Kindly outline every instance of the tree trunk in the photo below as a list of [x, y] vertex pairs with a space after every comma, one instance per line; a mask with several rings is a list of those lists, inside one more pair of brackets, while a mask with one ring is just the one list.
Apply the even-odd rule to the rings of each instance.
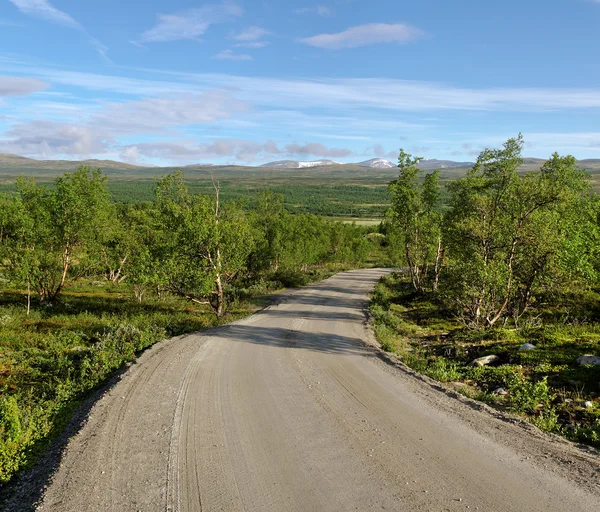
[[52, 292], [47, 294], [47, 299], [52, 300], [56, 298], [60, 293], [64, 287], [66, 282], [66, 279], [70, 264], [70, 256], [71, 256], [69, 243], [67, 243], [63, 255], [63, 268], [60, 282], [56, 288]]
[[517, 245], [518, 241], [518, 238], [514, 238], [512, 243], [510, 255], [508, 265], [508, 271], [509, 271], [506, 289], [506, 296], [504, 301], [502, 305], [494, 317], [490, 320], [488, 319], [489, 326], [493, 326], [501, 317], [508, 305], [510, 300], [510, 295], [512, 291], [513, 273], [513, 264]]
[[110, 278], [111, 282], [116, 283], [120, 283], [121, 281], [120, 279], [123, 267], [125, 264], [127, 260], [127, 256], [125, 256], [121, 261], [118, 268], [116, 269], [116, 273], [114, 269], [110, 271], [111, 276]]
[[143, 303], [142, 302], [143, 296], [145, 292], [145, 289], [143, 285], [133, 285], [133, 288], [134, 294], [139, 304]]
[[438, 237], [438, 246], [437, 250], [435, 264], [435, 268], [434, 270], [435, 272], [432, 288], [433, 293], [437, 292], [439, 283], [439, 277], [441, 270], [443, 262], [444, 255], [444, 251], [442, 247], [442, 241], [441, 237]]
[[217, 292], [216, 290], [217, 302], [215, 312], [216, 316], [219, 318], [223, 316], [224, 297], [224, 293], [220, 274], [217, 274], [216, 280]]
[[30, 315], [31, 295], [31, 290], [30, 279], [28, 276], [27, 281], [27, 311], [26, 316], [28, 316]]
[[405, 246], [405, 254], [413, 287], [416, 291], [418, 290], [417, 277], [417, 271], [414, 265], [410, 254], [410, 250], [407, 243]]
[[218, 318], [223, 317], [224, 303], [224, 295], [222, 279], [222, 263], [220, 247], [220, 234], [218, 230], [220, 214], [220, 202], [219, 200], [220, 186], [217, 182], [216, 185], [213, 178], [213, 186], [215, 190], [215, 223], [217, 227], [218, 238], [214, 264], [213, 265], [216, 271], [216, 278], [215, 278], [217, 302], [215, 309], [215, 313]]

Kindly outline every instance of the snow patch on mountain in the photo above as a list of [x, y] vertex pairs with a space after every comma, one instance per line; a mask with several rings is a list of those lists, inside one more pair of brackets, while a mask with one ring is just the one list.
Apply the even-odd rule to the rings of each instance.
[[376, 168], [392, 168], [397, 167], [393, 163], [387, 160], [379, 158], [374, 158], [357, 164], [363, 167]]

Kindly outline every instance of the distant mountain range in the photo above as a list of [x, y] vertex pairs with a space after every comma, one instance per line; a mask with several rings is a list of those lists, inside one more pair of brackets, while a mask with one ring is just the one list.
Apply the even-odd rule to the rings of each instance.
[[[385, 159], [375, 158], [356, 163], [341, 163], [326, 159], [311, 161], [286, 160], [269, 162], [259, 166], [219, 165], [202, 163], [180, 166], [175, 165], [162, 167], [137, 165], [111, 160], [98, 160], [94, 159], [77, 161], [67, 160], [37, 160], [13, 154], [0, 154], [0, 178], [8, 179], [20, 174], [50, 178], [59, 174], [75, 170], [79, 166], [84, 165], [94, 168], [100, 168], [108, 175], [133, 178], [158, 176], [176, 169], [180, 169], [191, 175], [225, 174], [229, 175], [260, 176], [273, 171], [292, 173], [296, 176], [308, 176], [314, 174], [333, 174], [342, 175], [349, 173], [353, 175], [362, 175], [366, 172], [370, 175], [384, 177], [397, 175], [397, 165]], [[428, 171], [440, 169], [442, 178], [452, 179], [462, 176], [473, 166], [473, 162], [459, 162], [447, 160], [425, 159], [420, 162], [420, 168]], [[593, 174], [600, 174], [600, 159], [579, 160], [579, 165]], [[535, 158], [524, 158], [521, 170], [526, 171], [540, 168], [546, 160]]]
[[307, 168], [328, 166], [335, 165], [357, 165], [361, 167], [374, 168], [392, 168], [396, 166], [387, 160], [376, 158], [354, 164], [344, 164], [340, 162], [329, 160], [304, 161], [286, 160], [269, 162], [261, 165], [260, 167], [275, 169], [277, 168], [292, 169]]
[[[385, 159], [377, 158], [376, 158], [353, 164], [343, 164], [330, 160], [303, 161], [287, 160], [269, 162], [261, 165], [260, 167], [269, 168], [276, 168], [293, 169], [339, 165], [356, 165], [367, 168], [384, 169], [388, 169], [397, 167], [397, 165]], [[420, 162], [419, 167], [425, 170], [461, 168], [473, 166], [474, 162], [458, 162], [446, 160], [429, 159], [425, 159]]]

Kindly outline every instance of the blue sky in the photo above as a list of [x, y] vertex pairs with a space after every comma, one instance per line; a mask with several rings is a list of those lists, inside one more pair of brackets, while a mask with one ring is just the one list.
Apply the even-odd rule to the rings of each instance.
[[256, 165], [270, 160], [327, 158], [348, 163], [378, 156], [395, 160], [399, 147], [425, 158], [473, 160], [483, 147], [499, 146], [506, 138], [523, 132], [528, 156], [545, 157], [555, 151], [583, 158], [600, 158], [600, 0], [506, 0], [502, 2], [475, 0], [368, 0], [232, 0], [209, 2], [182, 0], [0, 0], [0, 151], [38, 158], [92, 158], [115, 159], [141, 164], [235, 163]]

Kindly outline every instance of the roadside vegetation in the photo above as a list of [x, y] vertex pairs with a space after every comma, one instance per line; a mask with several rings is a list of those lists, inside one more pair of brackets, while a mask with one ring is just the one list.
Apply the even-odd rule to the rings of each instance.
[[507, 141], [501, 149], [484, 151], [466, 176], [449, 184], [450, 201], [442, 207], [437, 172], [423, 176], [417, 167], [419, 159], [400, 151], [398, 179], [390, 184], [391, 207], [383, 229], [388, 249], [405, 271], [387, 276], [377, 285], [370, 308], [377, 336], [383, 349], [397, 354], [408, 366], [439, 381], [448, 382], [461, 393], [522, 416], [544, 430], [559, 433], [572, 440], [600, 447], [600, 309], [598, 200], [585, 173], [578, 169], [574, 157], [554, 155], [538, 170], [518, 174], [523, 143], [521, 136]]
[[246, 316], [265, 303], [264, 295], [285, 287], [304, 285], [345, 269], [370, 265], [378, 257], [380, 237], [367, 235], [375, 228], [327, 220], [311, 214], [290, 214], [281, 195], [266, 191], [241, 201], [225, 200], [216, 181], [206, 193], [193, 193], [178, 171], [157, 180], [151, 202], [114, 203], [110, 197], [107, 179], [100, 170], [85, 168], [58, 177], [51, 187], [41, 186], [31, 179], [18, 179], [15, 194], [0, 195], [0, 485], [32, 462], [65, 425], [77, 405], [125, 364], [158, 340], [207, 328]]

